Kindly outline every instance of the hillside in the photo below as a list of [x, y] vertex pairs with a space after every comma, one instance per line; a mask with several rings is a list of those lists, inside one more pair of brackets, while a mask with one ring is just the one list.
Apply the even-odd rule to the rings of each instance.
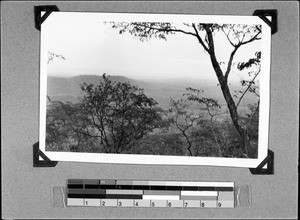
[[[220, 105], [226, 105], [223, 96], [219, 87], [215, 82], [208, 81], [192, 80], [171, 80], [162, 82], [154, 81], [146, 81], [136, 80], [121, 76], [110, 76], [110, 81], [123, 82], [129, 82], [132, 84], [144, 89], [146, 95], [152, 98], [158, 102], [160, 107], [165, 109], [169, 108], [169, 103], [170, 97], [177, 99], [182, 98], [182, 94], [186, 92], [185, 88], [190, 87], [204, 90], [203, 97], [212, 98], [218, 100]], [[91, 83], [95, 85], [103, 81], [102, 76], [98, 75], [82, 75], [69, 78], [55, 77], [48, 76], [47, 81], [47, 93], [51, 100], [59, 101], [63, 101], [78, 102], [78, 97], [81, 97], [83, 94], [80, 88], [80, 84], [86, 83], [89, 84]], [[250, 95], [251, 96], [245, 96], [244, 104], [254, 103], [256, 99], [255, 97]], [[233, 90], [242, 89], [239, 86], [231, 87], [232, 92]]]

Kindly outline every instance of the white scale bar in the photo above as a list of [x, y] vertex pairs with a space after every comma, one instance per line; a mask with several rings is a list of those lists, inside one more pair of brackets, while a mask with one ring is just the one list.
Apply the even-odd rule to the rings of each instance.
[[159, 186], [163, 186], [167, 183], [166, 182], [162, 181], [149, 181], [147, 185], [154, 185]]
[[134, 200], [132, 199], [118, 199], [118, 203], [117, 201], [119, 207], [133, 207], [134, 205]]
[[150, 207], [150, 204], [151, 200], [136, 199], [134, 201], [134, 207]]
[[146, 200], [180, 200], [180, 196], [178, 195], [143, 195], [143, 199]]
[[127, 195], [143, 195], [143, 190], [113, 190], [107, 189], [106, 192], [106, 194], [120, 194], [124, 195], [122, 194]]
[[96, 206], [101, 207], [99, 206], [106, 207], [104, 206], [113, 207], [186, 207], [209, 208], [234, 208], [234, 201], [232, 200], [225, 201], [199, 200], [169, 200], [158, 198], [160, 199], [137, 199], [135, 200], [125, 199], [81, 199], [67, 198], [67, 206]]
[[163, 185], [170, 186], [196, 186], [213, 187], [234, 187], [234, 182], [178, 182], [172, 181], [168, 181]]

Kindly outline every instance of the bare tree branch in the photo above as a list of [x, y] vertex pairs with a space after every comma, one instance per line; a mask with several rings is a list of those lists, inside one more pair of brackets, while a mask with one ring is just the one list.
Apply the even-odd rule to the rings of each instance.
[[228, 62], [227, 67], [225, 74], [225, 79], [227, 80], [232, 67], [232, 64], [234, 56], [239, 47], [240, 46], [235, 46], [234, 50], [231, 52], [230, 57]]
[[257, 36], [261, 33], [261, 30], [259, 29], [258, 33], [255, 35], [250, 39], [246, 41], [242, 42], [238, 45], [241, 45], [239, 46], [247, 44], [256, 40], [258, 40], [262, 39]]
[[195, 35], [197, 38], [199, 42], [206, 51], [209, 52], [209, 50], [205, 44], [204, 43], [201, 37], [200, 36], [195, 24], [193, 22], [192, 26], [194, 29], [196, 34]]
[[141, 26], [145, 28], [149, 28], [151, 30], [156, 30], [160, 32], [178, 32], [183, 33], [189, 35], [191, 35], [197, 37], [196, 34], [192, 33], [193, 32], [189, 32], [179, 29], [173, 29], [169, 27], [163, 28], [159, 28], [145, 25], [141, 24], [138, 25]]
[[232, 46], [235, 47], [236, 46], [231, 40], [229, 37], [229, 35], [232, 29], [232, 28], [231, 26], [227, 34], [225, 31], [225, 29], [222, 29], [222, 30], [227, 38], [227, 39]]

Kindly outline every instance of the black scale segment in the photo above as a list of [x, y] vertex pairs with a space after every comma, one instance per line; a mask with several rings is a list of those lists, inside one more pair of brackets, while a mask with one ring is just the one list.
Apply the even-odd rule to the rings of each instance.
[[100, 185], [100, 189], [117, 189], [116, 186], [117, 185]]
[[105, 198], [106, 190], [100, 189], [69, 189], [67, 190], [68, 198]]
[[182, 189], [184, 191], [199, 191], [199, 187], [197, 186], [183, 186]]
[[131, 185], [117, 185], [117, 189], [133, 189], [133, 186]]
[[68, 188], [73, 189], [83, 189], [83, 184], [68, 184]]
[[105, 194], [105, 198], [110, 199], [143, 199], [143, 196], [141, 195], [124, 194], [123, 194]]
[[180, 186], [166, 186], [166, 190], [175, 190], [182, 191], [182, 188], [184, 187]]
[[133, 185], [133, 189], [136, 190], [150, 190], [150, 186], [148, 185]]
[[217, 187], [208, 187], [204, 186], [206, 187], [203, 186], [199, 186], [198, 189], [198, 191], [217, 191], [216, 188]]
[[150, 190], [166, 190], [166, 186], [152, 185], [150, 185]]
[[234, 190], [233, 187], [216, 187], [216, 191], [233, 191]]
[[83, 180], [77, 179], [69, 179], [67, 182], [67, 184], [68, 188], [75, 189], [83, 189]]

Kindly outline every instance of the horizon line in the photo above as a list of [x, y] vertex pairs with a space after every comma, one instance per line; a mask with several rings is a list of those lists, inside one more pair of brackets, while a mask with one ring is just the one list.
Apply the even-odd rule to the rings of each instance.
[[[169, 77], [165, 76], [160, 78], [142, 77], [136, 77], [121, 75], [113, 75], [105, 73], [102, 74], [80, 74], [69, 76], [64, 75], [66, 74], [62, 74], [60, 77], [58, 73], [57, 75], [48, 74], [47, 77], [51, 77], [68, 79], [83, 76], [96, 76], [101, 77], [105, 74], [110, 77], [122, 77], [134, 80], [144, 80], [148, 81], [150, 80], [154, 81], [171, 80], [199, 80], [212, 81], [216, 81], [218, 84], [218, 79], [209, 78], [187, 77], [181, 76]], [[231, 83], [240, 82], [239, 80], [234, 80], [236, 81], [232, 81]]]

